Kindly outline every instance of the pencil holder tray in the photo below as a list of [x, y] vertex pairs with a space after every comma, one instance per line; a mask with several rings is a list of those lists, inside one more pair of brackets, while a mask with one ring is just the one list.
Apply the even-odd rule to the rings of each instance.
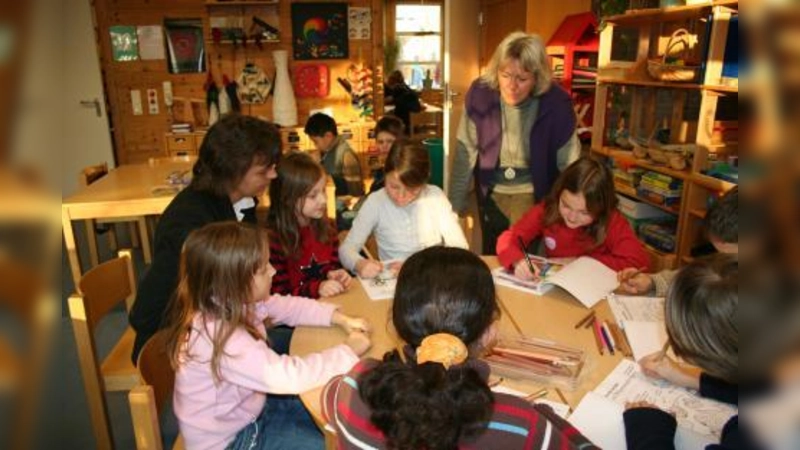
[[501, 336], [493, 347], [483, 358], [490, 366], [493, 373], [511, 378], [530, 380], [542, 385], [557, 386], [573, 391], [577, 387], [587, 359], [583, 350], [569, 347], [547, 340], [537, 338]]

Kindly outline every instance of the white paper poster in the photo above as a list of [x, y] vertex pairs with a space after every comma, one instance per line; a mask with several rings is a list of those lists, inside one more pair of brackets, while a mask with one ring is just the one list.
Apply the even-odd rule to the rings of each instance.
[[348, 7], [348, 36], [350, 40], [369, 40], [371, 37], [371, 9], [368, 7]]
[[162, 27], [159, 25], [151, 25], [149, 26], [138, 26], [137, 31], [139, 47], [139, 56], [141, 60], [161, 60], [165, 59], [164, 39]]

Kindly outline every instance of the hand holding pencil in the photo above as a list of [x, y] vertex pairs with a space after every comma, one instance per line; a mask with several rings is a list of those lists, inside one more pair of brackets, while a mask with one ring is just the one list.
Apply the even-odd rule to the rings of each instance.
[[527, 252], [526, 246], [521, 236], [517, 236], [520, 249], [523, 254], [523, 258], [516, 262], [514, 268], [514, 276], [523, 280], [536, 280], [540, 278], [542, 270], [533, 263]]
[[649, 274], [643, 273], [643, 269], [627, 268], [618, 272], [617, 277], [619, 284], [618, 290], [622, 293], [636, 295], [648, 293], [652, 290], [654, 285], [652, 278]]

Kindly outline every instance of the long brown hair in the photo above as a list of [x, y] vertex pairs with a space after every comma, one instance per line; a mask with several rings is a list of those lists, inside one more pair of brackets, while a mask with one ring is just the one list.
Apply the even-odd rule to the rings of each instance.
[[[270, 208], [268, 218], [269, 227], [277, 236], [279, 242], [287, 255], [297, 255], [301, 245], [300, 240], [300, 226], [297, 215], [298, 207], [302, 209], [305, 198], [320, 179], [326, 176], [325, 169], [307, 153], [295, 152], [284, 157], [277, 169], [277, 178], [271, 182], [269, 191], [270, 199]], [[327, 217], [310, 220], [310, 225], [318, 241], [325, 243], [329, 241], [329, 221]]]
[[593, 219], [592, 223], [586, 226], [586, 231], [594, 240], [596, 246], [601, 244], [606, 238], [609, 221], [613, 211], [617, 208], [618, 200], [615, 193], [612, 174], [604, 164], [597, 160], [589, 157], [582, 157], [575, 161], [562, 172], [555, 182], [545, 201], [544, 225], [548, 226], [564, 222], [559, 210], [560, 197], [563, 191], [567, 190], [573, 194], [583, 194], [587, 210]]
[[430, 176], [430, 158], [427, 150], [419, 144], [395, 142], [390, 150], [385, 163], [384, 171], [387, 175], [392, 172], [396, 171], [399, 179], [406, 187], [415, 188], [423, 186], [427, 184]]
[[[203, 332], [212, 342], [213, 348], [211, 360], [212, 375], [217, 382], [221, 379], [220, 362], [226, 343], [236, 329], [244, 328], [255, 338], [264, 339], [248, 318], [248, 305], [252, 300], [252, 283], [255, 273], [267, 263], [269, 254], [267, 232], [252, 225], [232, 221], [212, 223], [190, 233], [185, 242], [181, 255], [179, 283], [171, 305], [168, 346], [172, 366], [176, 369], [183, 362], [193, 357], [184, 346], [192, 337], [192, 332]], [[199, 314], [216, 322], [213, 334], [208, 330], [208, 320], [203, 330], [193, 329], [193, 320]]]

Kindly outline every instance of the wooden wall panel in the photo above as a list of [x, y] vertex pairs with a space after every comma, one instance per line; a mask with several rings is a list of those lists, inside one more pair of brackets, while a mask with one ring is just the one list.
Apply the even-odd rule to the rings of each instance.
[[[112, 61], [108, 30], [111, 25], [163, 25], [165, 18], [201, 18], [204, 24], [209, 68], [218, 86], [222, 87], [222, 75], [236, 78], [248, 61], [260, 66], [270, 77], [275, 73], [271, 52], [277, 49], [288, 50], [290, 54], [290, 70], [296, 64], [291, 58], [291, 0], [281, 0], [278, 6], [279, 16], [280, 43], [263, 43], [261, 50], [251, 41], [245, 48], [228, 45], [214, 45], [210, 40], [209, 12], [203, 0], [174, 0], [159, 2], [148, 0], [93, 0], [97, 28], [98, 46], [111, 119], [117, 162], [121, 164], [144, 161], [149, 157], [165, 154], [163, 135], [169, 129], [170, 119], [163, 101], [162, 81], [172, 81], [174, 97], [205, 99], [203, 87], [208, 74], [168, 74], [166, 60], [154, 61], [116, 62]], [[351, 106], [349, 96], [336, 81], [337, 77], [346, 77], [348, 67], [353, 63], [364, 63], [380, 72], [383, 57], [382, 52], [382, 0], [350, 0], [349, 6], [367, 6], [373, 9], [372, 40], [349, 41], [349, 56], [347, 60], [304, 61], [300, 63], [318, 62], [327, 64], [330, 72], [330, 94], [327, 98], [297, 99], [299, 127], [304, 124], [310, 110], [325, 107], [333, 107], [337, 121], [357, 120], [357, 111]], [[272, 116], [272, 102], [269, 98], [266, 103], [259, 105], [244, 105], [243, 112], [270, 120]], [[160, 105], [159, 115], [149, 115], [147, 111], [146, 89], [157, 89]], [[145, 111], [142, 116], [133, 116], [130, 95], [132, 89], [140, 89]], [[374, 84], [380, 83], [379, 73], [375, 73]], [[213, 11], [217, 15], [218, 5]]]

